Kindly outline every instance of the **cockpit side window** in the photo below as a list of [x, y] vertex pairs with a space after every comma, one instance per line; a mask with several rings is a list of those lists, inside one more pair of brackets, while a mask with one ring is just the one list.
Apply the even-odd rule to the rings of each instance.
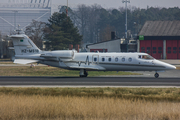
[[154, 59], [152, 56], [148, 55], [139, 55], [138, 57], [143, 59], [150, 60]]
[[152, 56], [148, 55], [142, 55], [142, 58], [145, 59], [150, 59], [148, 60], [153, 59], [154, 59]]

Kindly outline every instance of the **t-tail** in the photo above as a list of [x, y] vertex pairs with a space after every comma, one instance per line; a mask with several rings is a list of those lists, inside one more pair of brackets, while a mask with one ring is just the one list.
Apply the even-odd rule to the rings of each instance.
[[32, 41], [29, 37], [24, 34], [19, 34], [17, 35], [11, 35], [12, 40], [13, 42], [15, 53], [15, 55], [26, 55], [35, 54], [39, 54], [41, 51]]
[[[29, 63], [37, 62], [38, 60], [33, 59], [38, 57], [36, 57], [36, 55], [39, 56], [39, 55], [41, 52], [41, 51], [33, 42], [29, 37], [24, 34], [17, 34], [15, 35], [11, 35], [10, 38], [12, 39], [14, 47], [15, 53], [15, 58], [14, 63], [26, 64]], [[33, 56], [35, 57], [32, 57]]]

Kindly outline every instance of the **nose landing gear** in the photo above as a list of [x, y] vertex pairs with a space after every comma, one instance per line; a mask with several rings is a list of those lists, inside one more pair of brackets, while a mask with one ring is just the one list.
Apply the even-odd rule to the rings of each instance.
[[159, 74], [157, 72], [154, 74], [155, 78], [158, 78], [159, 76]]

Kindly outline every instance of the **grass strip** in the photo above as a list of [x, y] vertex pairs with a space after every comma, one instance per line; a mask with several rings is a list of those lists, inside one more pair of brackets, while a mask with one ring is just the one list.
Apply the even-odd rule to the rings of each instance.
[[[79, 71], [69, 70], [62, 69], [55, 67], [41, 66], [37, 66], [32, 68], [28, 66], [7, 66], [5, 67], [1, 67], [0, 72], [0, 76], [79, 76]], [[109, 75], [141, 75], [137, 73], [126, 72], [118, 71], [120, 72], [112, 71], [105, 71], [107, 72], [101, 71], [88, 71], [88, 76], [92, 76]]]
[[69, 96], [74, 97], [72, 96], [80, 97], [84, 97], [107, 98], [115, 98], [132, 99], [136, 100], [137, 99], [152, 101], [174, 101], [179, 102], [180, 100], [180, 89], [178, 88], [108, 88], [110, 87], [106, 88], [9, 88], [4, 87], [0, 88], [0, 94], [13, 95], [25, 95], [30, 96], [34, 95], [47, 96]]

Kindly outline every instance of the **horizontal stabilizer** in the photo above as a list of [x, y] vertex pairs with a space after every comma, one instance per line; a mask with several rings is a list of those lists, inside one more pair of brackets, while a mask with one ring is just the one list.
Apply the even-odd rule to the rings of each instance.
[[22, 64], [26, 64], [38, 62], [38, 60], [34, 60], [24, 59], [16, 59], [15, 58], [14, 63]]
[[106, 69], [102, 67], [97, 65], [83, 65], [79, 66], [69, 66], [70, 68], [79, 69], [85, 69], [98, 70], [104, 70]]
[[25, 37], [22, 35], [11, 35], [10, 38], [20, 38], [21, 39]]

